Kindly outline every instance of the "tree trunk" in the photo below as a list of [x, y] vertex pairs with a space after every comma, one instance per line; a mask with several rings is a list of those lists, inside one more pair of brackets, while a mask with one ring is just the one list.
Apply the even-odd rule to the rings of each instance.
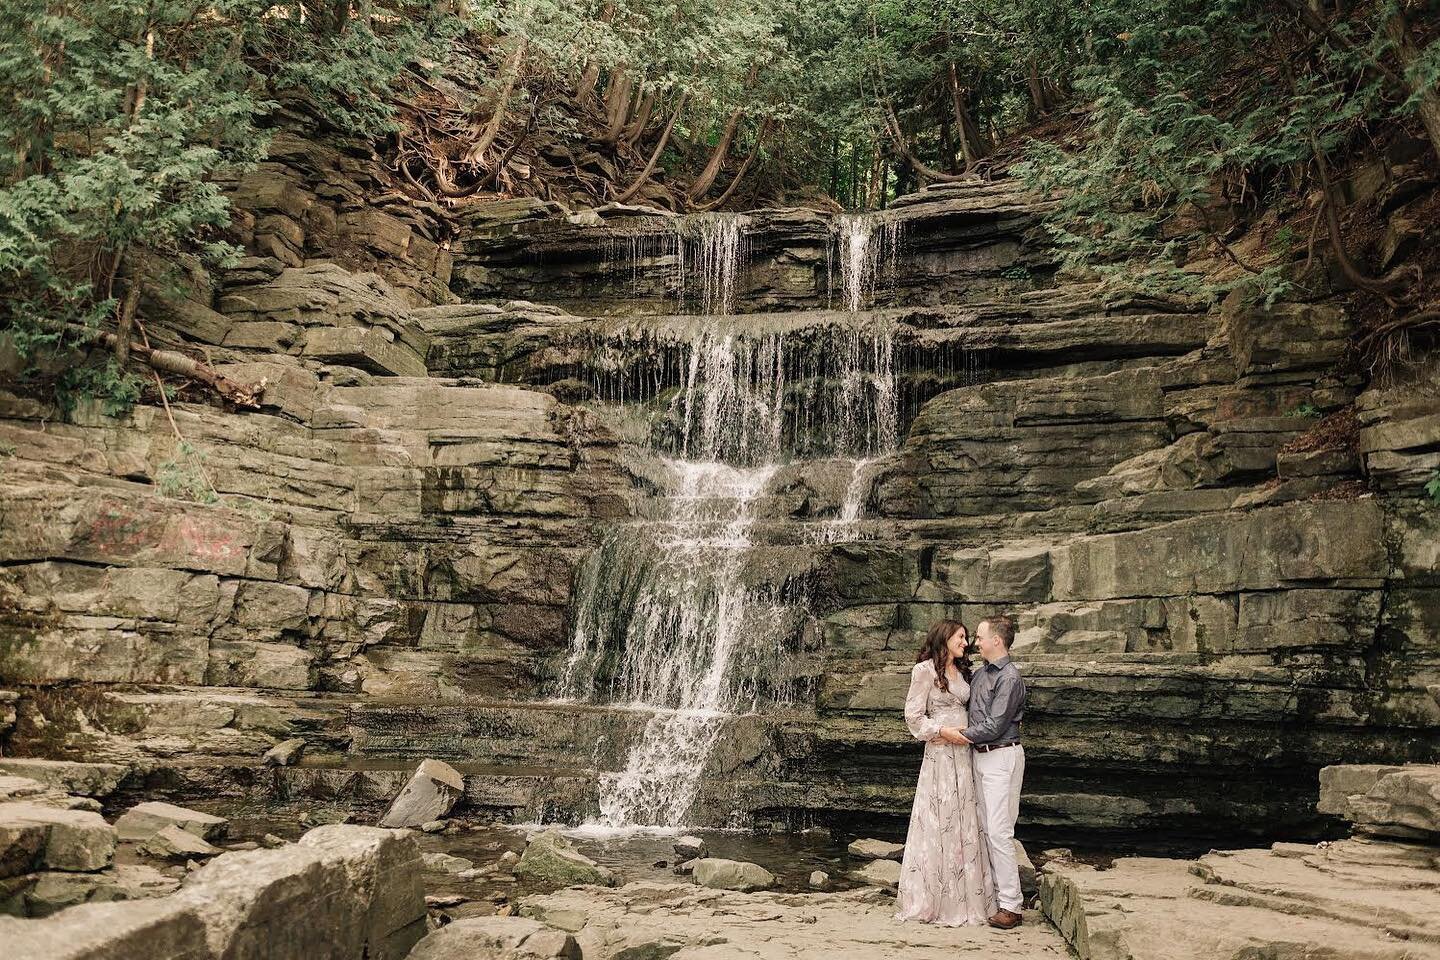
[[142, 286], [140, 279], [137, 275], [131, 277], [128, 283], [125, 297], [121, 304], [117, 317], [117, 333], [114, 345], [114, 352], [117, 366], [123, 369], [129, 358], [130, 338], [134, 320], [138, 307]]
[[886, 103], [885, 110], [886, 127], [897, 150], [914, 169], [919, 177], [938, 182], [956, 182], [969, 179], [965, 174], [955, 175], [945, 173], [923, 163], [913, 152], [906, 141], [898, 119], [892, 106]]
[[1386, 31], [1394, 46], [1395, 54], [1410, 93], [1416, 97], [1418, 113], [1437, 156], [1440, 157], [1440, 97], [1435, 88], [1425, 84], [1423, 78], [1414, 77], [1410, 69], [1422, 55], [1415, 44], [1407, 23], [1402, 13], [1397, 12], [1387, 20]]
[[657, 89], [652, 87], [641, 96], [639, 108], [635, 111], [633, 119], [626, 128], [622, 136], [623, 142], [632, 146], [643, 134], [651, 119], [657, 97]]
[[1040, 76], [1037, 64], [1033, 60], [1029, 63], [1027, 81], [1032, 107], [1037, 117], [1043, 117], [1050, 113], [1051, 107], [1048, 100], [1044, 82]]
[[521, 38], [512, 54], [508, 57], [502, 70], [504, 78], [501, 90], [495, 101], [494, 109], [478, 141], [466, 152], [465, 159], [467, 163], [478, 163], [494, 143], [507, 112], [509, 101], [520, 73], [527, 42], [525, 38]]
[[718, 199], [704, 208], [706, 210], [716, 209], [722, 205], [730, 198], [741, 182], [760, 152], [764, 140], [771, 126], [771, 120], [766, 118], [757, 132], [755, 142], [751, 151], [737, 172], [731, 183]]
[[629, 201], [649, 180], [652, 175], [660, 157], [668, 143], [671, 133], [684, 105], [687, 94], [682, 93], [645, 167], [632, 185], [617, 197], [617, 202], [624, 203]]
[[[218, 373], [205, 364], [179, 353], [163, 350], [156, 350], [141, 344], [132, 342], [127, 344], [127, 354], [158, 371], [184, 377], [204, 383], [216, 390], [223, 397], [240, 406], [256, 407], [264, 390], [265, 381], [252, 385], [241, 384]], [[97, 343], [114, 349], [119, 339], [115, 334], [75, 324], [54, 324], [55, 328], [76, 335], [78, 341]]]
[[[737, 131], [743, 112], [742, 108], [737, 107], [731, 113], [722, 131], [722, 135], [713, 149], [705, 167], [692, 185], [687, 195], [691, 204], [699, 200], [712, 186], [722, 166]], [[758, 75], [759, 65], [757, 61], [750, 68], [747, 74], [746, 87], [750, 86]]]
[[633, 81], [624, 68], [618, 68], [610, 77], [606, 95], [606, 128], [602, 141], [612, 145], [617, 143], [626, 125], [630, 110], [633, 91]]
[[962, 155], [967, 169], [984, 157], [989, 151], [971, 113], [968, 92], [959, 82], [956, 66], [952, 63], [949, 67], [949, 78], [955, 123], [959, 130], [959, 138]]

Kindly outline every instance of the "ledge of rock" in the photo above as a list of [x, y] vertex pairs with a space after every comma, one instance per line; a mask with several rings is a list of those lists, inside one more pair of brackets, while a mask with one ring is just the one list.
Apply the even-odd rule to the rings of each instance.
[[[1257, 956], [1363, 958], [1370, 960], [1415, 960], [1440, 956], [1440, 844], [1426, 843], [1365, 836], [1317, 845], [1277, 843], [1270, 848], [1213, 852], [1195, 861], [1128, 857], [1103, 870], [1063, 860], [1047, 864], [1040, 877], [1041, 907], [1082, 960], [1160, 960], [1173, 957], [1204, 957], [1208, 960], [1243, 960]], [[1362, 793], [1349, 795], [1346, 808], [1363, 817], [1381, 816], [1381, 826], [1422, 822], [1440, 812], [1440, 799], [1429, 789], [1440, 766], [1413, 765], [1400, 768], [1332, 768], [1326, 772], [1324, 804], [1334, 806], [1336, 791], [1368, 786]]]

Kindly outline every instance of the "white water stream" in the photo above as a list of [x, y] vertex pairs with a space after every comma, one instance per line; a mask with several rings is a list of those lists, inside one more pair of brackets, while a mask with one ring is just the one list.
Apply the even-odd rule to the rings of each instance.
[[563, 698], [624, 705], [650, 713], [620, 772], [601, 776], [598, 818], [588, 826], [599, 829], [673, 827], [684, 824], [698, 795], [705, 768], [728, 722], [737, 715], [784, 699], [785, 624], [795, 618], [775, 587], [747, 569], [757, 556], [754, 525], [770, 480], [800, 438], [820, 449], [808, 452], [854, 456], [853, 472], [838, 517], [817, 525], [821, 543], [852, 539], [878, 456], [894, 448], [899, 434], [893, 329], [888, 322], [865, 321], [857, 314], [898, 245], [898, 233], [874, 217], [846, 217], [839, 228], [840, 279], [850, 316], [817, 334], [754, 333], [733, 313], [748, 254], [743, 216], [710, 215], [676, 220], [674, 245], [682, 299], [695, 298], [706, 319], [689, 342], [687, 363], [678, 397], [678, 455], [661, 459], [671, 482], [659, 519], [629, 525], [614, 532], [583, 566], [577, 588], [571, 650], [558, 687]]

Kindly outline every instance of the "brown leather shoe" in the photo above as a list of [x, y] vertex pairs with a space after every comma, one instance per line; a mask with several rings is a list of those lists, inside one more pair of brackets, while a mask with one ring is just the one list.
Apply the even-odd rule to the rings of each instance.
[[989, 925], [999, 929], [1009, 930], [1020, 926], [1023, 921], [1023, 916], [1019, 913], [1004, 909], [1000, 909], [995, 915], [988, 918]]

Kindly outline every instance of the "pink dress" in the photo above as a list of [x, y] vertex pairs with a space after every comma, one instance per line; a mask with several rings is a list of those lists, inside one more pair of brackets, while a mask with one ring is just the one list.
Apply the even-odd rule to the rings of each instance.
[[972, 771], [972, 749], [966, 746], [930, 742], [943, 726], [963, 729], [968, 725], [967, 708], [970, 686], [960, 677], [951, 681], [949, 693], [937, 687], [935, 667], [928, 661], [914, 665], [905, 706], [905, 720], [913, 736], [926, 743], [899, 878], [897, 919], [930, 922], [948, 926], [985, 923], [998, 907], [988, 861], [980, 830], [980, 817]]

